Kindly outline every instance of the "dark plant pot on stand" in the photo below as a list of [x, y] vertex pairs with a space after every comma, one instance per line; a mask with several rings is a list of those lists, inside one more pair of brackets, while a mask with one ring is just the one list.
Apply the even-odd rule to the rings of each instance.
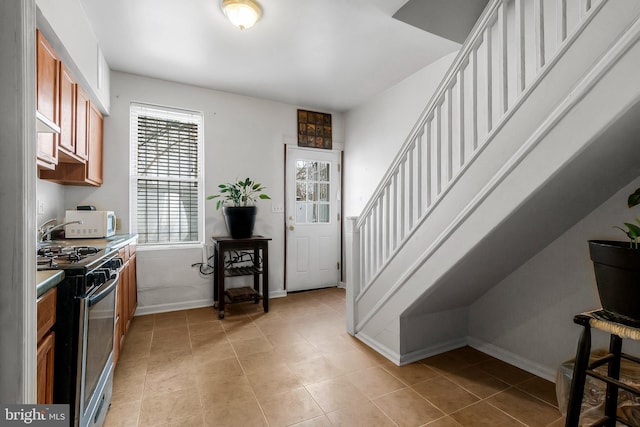
[[593, 262], [599, 297], [604, 310], [624, 320], [635, 322], [640, 321], [640, 249], [633, 249], [628, 242], [591, 240], [589, 246], [591, 258]]
[[255, 206], [243, 206], [237, 207], [223, 206], [223, 213], [228, 230], [232, 238], [237, 239], [248, 238], [252, 237], [256, 217], [257, 207]]

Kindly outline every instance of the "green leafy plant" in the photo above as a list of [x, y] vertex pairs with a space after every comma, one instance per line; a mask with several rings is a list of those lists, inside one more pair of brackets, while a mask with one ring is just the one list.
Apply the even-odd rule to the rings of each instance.
[[237, 207], [248, 206], [256, 202], [257, 199], [271, 199], [268, 195], [263, 193], [264, 187], [259, 183], [255, 182], [249, 178], [243, 180], [239, 180], [234, 183], [219, 184], [219, 194], [207, 196], [207, 200], [219, 198], [216, 204], [216, 209], [220, 209], [228, 201], [232, 206]]
[[[633, 223], [626, 223], [625, 221], [626, 230], [623, 228], [618, 226], [614, 226], [614, 228], [617, 228], [624, 232], [631, 241], [630, 244], [632, 248], [638, 249], [638, 240], [640, 237], [640, 226]], [[628, 207], [631, 208], [640, 204], [640, 187], [628, 197]], [[640, 218], [635, 218], [636, 222], [640, 225]]]

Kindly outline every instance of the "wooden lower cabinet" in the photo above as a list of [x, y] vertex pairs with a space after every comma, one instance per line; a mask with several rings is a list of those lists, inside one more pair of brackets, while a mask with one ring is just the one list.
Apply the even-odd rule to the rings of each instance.
[[118, 257], [123, 260], [123, 265], [120, 271], [116, 307], [116, 320], [114, 342], [114, 361], [116, 362], [123, 348], [127, 332], [128, 333], [137, 305], [136, 265], [135, 244], [131, 244], [119, 250]]
[[54, 366], [55, 333], [51, 331], [38, 343], [37, 348], [37, 404], [48, 404], [53, 403]]
[[48, 404], [53, 403], [54, 363], [55, 334], [52, 329], [55, 324], [56, 318], [56, 304], [57, 290], [54, 288], [48, 291], [37, 300], [37, 377], [37, 404]]
[[135, 311], [137, 307], [137, 296], [136, 263], [136, 255], [134, 254], [130, 256], [128, 272], [129, 279], [128, 280], [128, 287], [129, 292], [128, 303], [128, 320], [130, 324], [135, 314]]
[[118, 315], [116, 313], [116, 316], [114, 328], [114, 365], [117, 364], [120, 352], [121, 344], [119, 340], [120, 334], [120, 319]]

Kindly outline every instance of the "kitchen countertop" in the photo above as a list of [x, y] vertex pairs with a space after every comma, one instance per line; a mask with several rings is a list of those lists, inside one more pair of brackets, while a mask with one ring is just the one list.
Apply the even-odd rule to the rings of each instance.
[[64, 270], [45, 270], [41, 271], [36, 271], [36, 284], [37, 296], [38, 298], [52, 288], [56, 286], [63, 280], [64, 276]]
[[137, 238], [137, 234], [120, 234], [105, 238], [91, 238], [57, 239], [43, 242], [53, 245], [72, 246], [88, 246], [97, 248], [99, 250], [106, 249], [107, 253], [120, 248], [130, 243]]

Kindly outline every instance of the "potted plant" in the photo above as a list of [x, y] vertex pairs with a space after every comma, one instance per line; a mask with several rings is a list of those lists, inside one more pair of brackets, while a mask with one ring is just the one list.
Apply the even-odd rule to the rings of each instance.
[[[636, 322], [640, 322], [640, 250], [637, 242], [640, 237], [640, 219], [636, 218], [637, 225], [633, 223], [624, 223], [626, 229], [615, 225], [628, 236], [629, 242], [598, 240], [589, 241], [590, 254], [593, 262], [599, 297], [604, 310], [613, 314], [621, 319]], [[640, 204], [640, 187], [628, 197], [628, 207], [631, 208]]]
[[216, 210], [222, 208], [224, 218], [229, 232], [232, 238], [238, 239], [252, 237], [257, 208], [254, 204], [258, 199], [270, 199], [269, 196], [263, 193], [265, 187], [249, 178], [231, 183], [219, 184], [219, 194], [208, 196], [207, 200], [218, 198], [216, 205]]

